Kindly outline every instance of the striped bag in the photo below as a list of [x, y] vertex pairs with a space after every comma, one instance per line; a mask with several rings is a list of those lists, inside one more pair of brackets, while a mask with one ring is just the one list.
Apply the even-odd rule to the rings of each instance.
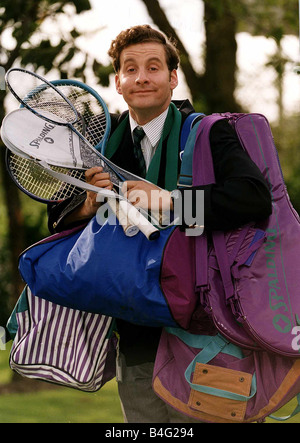
[[97, 314], [93, 314], [63, 307], [34, 296], [26, 285], [6, 327], [14, 338], [9, 360], [10, 368], [25, 377], [42, 380], [89, 392], [98, 391], [104, 384], [115, 376], [115, 337], [112, 333], [113, 321], [111, 317]]

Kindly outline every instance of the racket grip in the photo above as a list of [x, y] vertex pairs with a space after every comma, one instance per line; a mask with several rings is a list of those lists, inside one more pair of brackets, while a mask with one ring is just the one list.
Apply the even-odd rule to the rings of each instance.
[[131, 237], [137, 234], [139, 231], [138, 227], [133, 224], [129, 221], [129, 219], [120, 206], [119, 201], [116, 199], [108, 199], [108, 203], [111, 209], [118, 219], [120, 224], [121, 225], [126, 236]]
[[145, 235], [148, 240], [154, 240], [158, 238], [160, 234], [159, 229], [157, 228], [148, 221], [147, 218], [142, 215], [135, 207], [125, 200], [120, 200], [119, 204], [121, 209], [125, 214], [128, 219], [133, 225], [137, 226], [140, 231]]

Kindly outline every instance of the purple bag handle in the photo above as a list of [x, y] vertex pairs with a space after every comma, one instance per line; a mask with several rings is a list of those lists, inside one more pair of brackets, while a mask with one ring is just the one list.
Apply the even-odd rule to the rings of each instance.
[[[213, 124], [222, 119], [226, 119], [226, 117], [218, 115], [211, 115], [203, 118], [199, 125], [196, 137], [193, 158], [193, 186], [201, 186], [215, 183], [215, 177], [209, 137], [211, 128]], [[226, 248], [224, 233], [221, 231], [215, 231], [212, 235], [217, 259], [221, 274], [227, 301], [234, 293], [234, 289], [231, 276], [229, 258]], [[203, 290], [208, 287], [208, 261], [207, 239], [205, 234], [195, 237], [196, 246], [195, 250], [196, 256], [196, 289]]]

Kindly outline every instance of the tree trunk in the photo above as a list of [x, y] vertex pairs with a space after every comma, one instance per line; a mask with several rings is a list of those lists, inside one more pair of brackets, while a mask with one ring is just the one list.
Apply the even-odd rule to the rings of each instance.
[[205, 15], [204, 19], [206, 32], [206, 43], [205, 64], [206, 70], [203, 76], [197, 73], [191, 64], [188, 52], [174, 29], [171, 25], [167, 17], [158, 0], [143, 0], [149, 14], [153, 21], [168, 37], [172, 36], [178, 42], [177, 46], [181, 55], [181, 68], [184, 74], [187, 85], [190, 89], [194, 104], [200, 104], [201, 111], [207, 113], [226, 111], [238, 112], [241, 111], [241, 107], [236, 101], [234, 95], [236, 85], [236, 81], [235, 77], [237, 68], [236, 59], [237, 45], [235, 37], [237, 30], [237, 20], [232, 9], [231, 4], [232, 0], [220, 0], [214, 1], [208, 0], [204, 0], [205, 8]]
[[237, 20], [230, 7], [231, 0], [225, 0], [214, 2], [210, 0], [205, 0], [205, 14], [206, 44], [205, 66], [204, 85], [205, 83], [207, 108], [207, 113], [228, 111], [233, 112], [240, 112], [241, 108], [235, 99], [234, 94], [236, 86], [236, 77], [237, 65], [236, 60], [237, 44], [235, 36], [237, 31]]
[[176, 40], [178, 49], [180, 53], [181, 61], [180, 65], [184, 75], [192, 96], [195, 101], [199, 101], [202, 95], [203, 91], [202, 92], [201, 76], [194, 69], [190, 61], [189, 55], [186, 49], [178, 35], [174, 29], [171, 25], [163, 9], [162, 9], [158, 0], [143, 0], [149, 14], [153, 21], [163, 33], [165, 33], [169, 38], [171, 37]]
[[25, 232], [24, 223], [20, 199], [20, 192], [10, 178], [6, 170], [5, 163], [5, 150], [1, 140], [0, 143], [0, 169], [1, 179], [6, 209], [7, 207], [8, 221], [8, 231], [9, 262], [8, 267], [11, 276], [10, 293], [8, 303], [9, 307], [12, 308], [24, 287], [24, 283], [21, 278], [18, 269], [18, 259], [20, 254], [25, 248]]

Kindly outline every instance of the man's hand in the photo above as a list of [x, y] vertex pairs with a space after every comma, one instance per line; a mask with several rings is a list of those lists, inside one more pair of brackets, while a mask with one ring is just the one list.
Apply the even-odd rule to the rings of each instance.
[[[101, 203], [97, 201], [97, 193], [91, 191], [87, 191], [87, 196], [85, 201], [74, 211], [65, 219], [65, 224], [69, 224], [76, 221], [92, 218], [96, 213]], [[110, 177], [109, 173], [103, 172], [103, 167], [93, 167], [86, 171], [85, 175], [87, 183], [91, 184], [100, 188], [112, 190], [113, 186], [112, 182], [110, 181]]]
[[[112, 182], [110, 181], [110, 177], [109, 173], [103, 172], [103, 167], [94, 167], [86, 171], [85, 176], [86, 178], [86, 182], [90, 184], [100, 188], [112, 190], [113, 186]], [[95, 215], [101, 203], [96, 201], [97, 197], [97, 193], [90, 191], [87, 192], [87, 197], [84, 203], [84, 208], [82, 208], [86, 213], [86, 217], [93, 216]]]
[[142, 181], [127, 181], [123, 183], [122, 191], [125, 197], [135, 206], [145, 209], [150, 209], [153, 211], [162, 213], [167, 211], [168, 212], [173, 210], [173, 205], [170, 192], [162, 189], [153, 184]]

